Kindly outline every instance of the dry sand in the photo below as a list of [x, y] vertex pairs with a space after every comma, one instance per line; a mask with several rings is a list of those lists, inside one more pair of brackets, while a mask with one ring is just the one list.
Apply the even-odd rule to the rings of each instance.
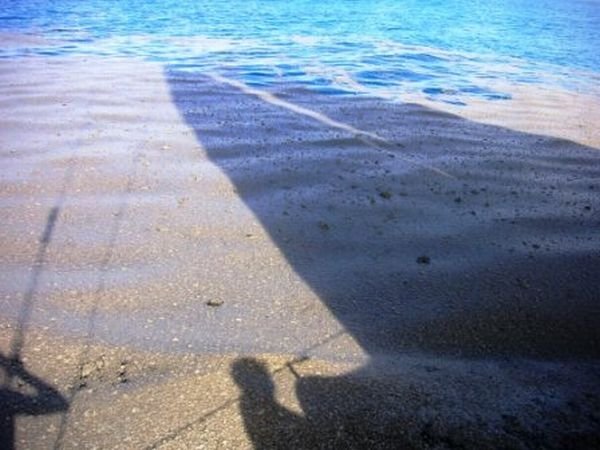
[[17, 448], [562, 448], [592, 448], [600, 443], [600, 137], [594, 124], [600, 123], [600, 100], [595, 95], [513, 87], [513, 101], [442, 110], [424, 101], [396, 104], [366, 97], [324, 96], [285, 83], [266, 93], [216, 75], [177, 73], [147, 62], [88, 58], [29, 58], [0, 62], [0, 208], [0, 346], [4, 383], [0, 395], [4, 413], [3, 440]]

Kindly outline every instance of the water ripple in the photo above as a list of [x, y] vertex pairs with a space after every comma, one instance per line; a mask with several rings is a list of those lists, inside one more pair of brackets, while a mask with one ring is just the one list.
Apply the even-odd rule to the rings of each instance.
[[79, 55], [140, 57], [164, 63], [174, 68], [191, 71], [219, 71], [254, 86], [267, 86], [278, 83], [302, 83], [323, 92], [377, 95], [401, 100], [404, 95], [421, 92], [433, 100], [462, 104], [474, 97], [491, 101], [510, 100], [510, 94], [494, 86], [498, 81], [522, 84], [548, 84], [579, 91], [594, 90], [597, 83], [600, 61], [596, 49], [600, 47], [600, 9], [595, 2], [584, 0], [557, 0], [550, 2], [526, 2], [515, 0], [484, 2], [465, 0], [420, 2], [416, 0], [343, 1], [313, 2], [308, 0], [263, 2], [188, 0], [125, 0], [121, 2], [57, 0], [51, 4], [37, 0], [11, 2], [11, 9], [0, 16], [0, 58]]

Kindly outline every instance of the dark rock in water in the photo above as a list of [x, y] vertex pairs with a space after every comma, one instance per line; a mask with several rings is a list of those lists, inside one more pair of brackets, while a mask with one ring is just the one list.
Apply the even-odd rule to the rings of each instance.
[[416, 261], [420, 264], [430, 264], [430, 257], [423, 255], [424, 256], [419, 256]]
[[328, 231], [330, 228], [330, 227], [326, 222], [320, 221], [319, 221], [318, 225], [320, 229], [324, 231]]
[[393, 196], [392, 195], [389, 191], [383, 191], [379, 193], [380, 197], [384, 198], [385, 199], [389, 199]]

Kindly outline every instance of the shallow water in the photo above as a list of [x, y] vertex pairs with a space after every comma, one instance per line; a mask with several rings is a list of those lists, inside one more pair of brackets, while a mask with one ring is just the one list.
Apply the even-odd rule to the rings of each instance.
[[534, 2], [517, 0], [483, 2], [472, 0], [432, 1], [402, 0], [356, 1], [342, 0], [323, 2], [301, 1], [147, 1], [131, 0], [118, 2], [99, 0], [84, 2], [61, 0], [53, 1], [1, 1], [0, 24], [0, 57], [79, 54], [117, 56], [133, 56], [160, 61], [175, 69], [199, 72], [216, 71], [255, 86], [269, 86], [275, 83], [301, 83], [310, 88], [333, 95], [363, 93], [401, 100], [407, 95], [418, 93], [430, 99], [462, 105], [474, 97], [494, 101], [511, 99], [511, 94], [505, 83], [548, 84], [579, 91], [593, 90], [600, 80], [600, 60], [596, 49], [600, 47], [600, 3], [594, 0], [547, 0]]
[[[298, 438], [329, 442], [328, 425], [339, 448], [341, 429], [388, 430], [414, 429], [416, 447], [473, 439], [472, 447], [551, 447], [557, 442], [597, 442], [599, 320], [597, 296], [600, 147], [598, 98], [545, 88], [550, 85], [586, 92], [597, 85], [595, 3], [554, 1], [521, 8], [526, 2], [509, 1], [503, 9], [473, 2], [247, 2], [100, 2], [0, 2], [0, 179], [0, 357], [0, 370], [11, 381], [24, 380], [19, 392], [0, 385], [0, 398], [20, 398], [36, 404], [36, 417], [20, 417], [27, 408], [0, 408], [0, 423], [22, 447], [64, 448], [77, 446], [156, 448], [166, 445], [189, 447], [200, 441], [233, 448], [265, 448], [284, 441], [276, 425], [265, 439], [255, 418], [275, 410], [274, 425], [300, 424]], [[259, 412], [248, 393], [256, 380], [293, 400], [282, 408], [272, 398]], [[408, 105], [357, 96], [361, 93], [403, 100], [415, 95], [469, 107]], [[238, 354], [268, 354], [273, 376]], [[482, 121], [468, 118], [483, 103]], [[442, 113], [443, 107], [460, 110], [463, 116]], [[569, 27], [550, 26], [569, 16]], [[432, 422], [444, 426], [432, 435]]]

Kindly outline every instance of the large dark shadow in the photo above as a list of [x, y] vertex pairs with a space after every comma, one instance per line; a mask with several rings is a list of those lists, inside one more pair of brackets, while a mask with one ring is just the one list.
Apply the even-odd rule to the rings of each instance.
[[[166, 71], [174, 102], [212, 161], [226, 173], [239, 193], [292, 266], [373, 360], [361, 373], [385, 373], [385, 362], [407, 354], [517, 364], [522, 358], [596, 366], [600, 352], [600, 271], [599, 232], [600, 151], [564, 140], [476, 123], [413, 104], [393, 104], [372, 98], [324, 95], [289, 86], [279, 89], [276, 97], [257, 93], [222, 78]], [[269, 377], [257, 361], [241, 360], [232, 371], [242, 391], [242, 409], [247, 429], [257, 448], [275, 448], [274, 439], [289, 437], [275, 426], [262, 426], [262, 409], [292, 434], [306, 434], [307, 423], [336, 424], [347, 398], [369, 397], [368, 389], [348, 390], [349, 377], [313, 378], [299, 381], [297, 389], [305, 418], [281, 410], [272, 399]], [[598, 422], [589, 417], [575, 434], [598, 442]], [[382, 447], [402, 442], [397, 428], [384, 429]], [[374, 439], [363, 425], [351, 446], [366, 447]], [[334, 434], [316, 432], [321, 447], [339, 447]], [[329, 392], [328, 413], [319, 410], [323, 391]], [[598, 404], [597, 389], [585, 392], [590, 404]], [[430, 445], [454, 446], [438, 434]], [[383, 414], [382, 409], [372, 405], [363, 415]], [[423, 429], [423, 442], [432, 434]], [[569, 425], [556, 432], [573, 431]], [[544, 435], [543, 425], [535, 436]], [[360, 417], [358, 408], [351, 417]]]

